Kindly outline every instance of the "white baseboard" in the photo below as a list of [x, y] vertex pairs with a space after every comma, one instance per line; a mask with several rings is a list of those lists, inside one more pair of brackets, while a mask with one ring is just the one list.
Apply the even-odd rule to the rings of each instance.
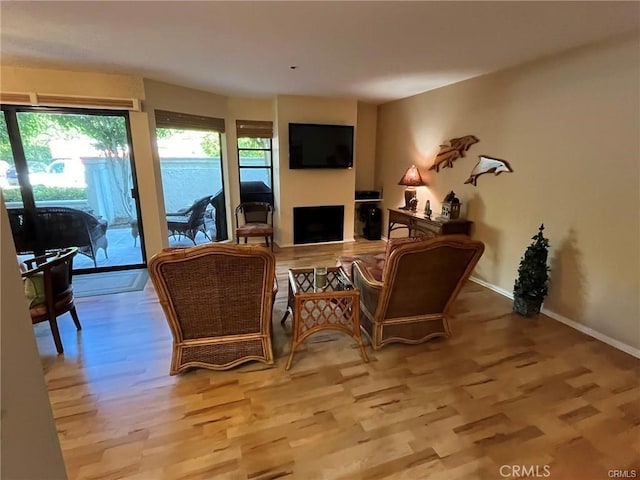
[[[551, 318], [605, 343], [634, 357], [640, 358], [640, 349], [636, 348], [612, 338], [589, 327], [567, 318], [543, 307], [541, 312]], [[471, 275], [470, 280], [512, 300], [513, 300], [513, 293], [480, 279]]]
[[472, 275], [469, 279], [475, 283], [479, 284], [487, 288], [508, 298], [513, 300], [513, 296], [512, 292], [510, 292], [502, 288], [496, 286], [492, 284], [473, 276]]

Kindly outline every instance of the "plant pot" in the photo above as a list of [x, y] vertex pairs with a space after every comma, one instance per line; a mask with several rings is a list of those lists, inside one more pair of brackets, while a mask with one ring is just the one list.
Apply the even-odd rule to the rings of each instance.
[[521, 315], [528, 317], [538, 315], [540, 312], [542, 300], [527, 298], [529, 297], [514, 296], [513, 311]]

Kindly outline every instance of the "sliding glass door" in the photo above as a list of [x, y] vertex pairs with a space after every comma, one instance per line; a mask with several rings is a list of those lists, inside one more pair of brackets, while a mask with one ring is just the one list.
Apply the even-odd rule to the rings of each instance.
[[[135, 177], [132, 159], [128, 113], [118, 111], [34, 108], [3, 106], [3, 121], [0, 127], [0, 154], [8, 166], [4, 175], [0, 177], [4, 197], [9, 211], [16, 248], [23, 253], [30, 249], [39, 254], [53, 247], [78, 246], [81, 253], [74, 260], [74, 269], [78, 271], [113, 270], [144, 267], [145, 259]], [[0, 163], [0, 175], [6, 164]]]

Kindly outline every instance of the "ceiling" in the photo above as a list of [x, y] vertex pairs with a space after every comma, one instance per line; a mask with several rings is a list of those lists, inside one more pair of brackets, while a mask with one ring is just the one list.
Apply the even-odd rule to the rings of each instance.
[[346, 97], [380, 103], [412, 95], [579, 46], [639, 31], [640, 2], [482, 2], [344, 1], [340, 2], [288, 1], [107, 2], [5, 1], [0, 2], [0, 59], [4, 65], [11, 65], [130, 74], [226, 95], [253, 96], [272, 96], [281, 94]]

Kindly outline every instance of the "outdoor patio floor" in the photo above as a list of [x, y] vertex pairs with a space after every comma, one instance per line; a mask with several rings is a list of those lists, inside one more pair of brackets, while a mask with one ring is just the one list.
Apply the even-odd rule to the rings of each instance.
[[[109, 258], [106, 258], [104, 252], [101, 248], [97, 254], [97, 267], [106, 267], [130, 265], [142, 265], [144, 262], [142, 256], [142, 250], [140, 244], [140, 237], [135, 239], [135, 243], [129, 226], [123, 226], [121, 227], [110, 227], [107, 231], [108, 247], [107, 251]], [[74, 270], [94, 268], [93, 260], [87, 256], [80, 254], [74, 258]], [[186, 247], [195, 245], [190, 239], [185, 237], [173, 237], [169, 236], [169, 247]], [[201, 231], [196, 237], [196, 243], [201, 244], [210, 242]], [[25, 258], [29, 258], [28, 254]]]

